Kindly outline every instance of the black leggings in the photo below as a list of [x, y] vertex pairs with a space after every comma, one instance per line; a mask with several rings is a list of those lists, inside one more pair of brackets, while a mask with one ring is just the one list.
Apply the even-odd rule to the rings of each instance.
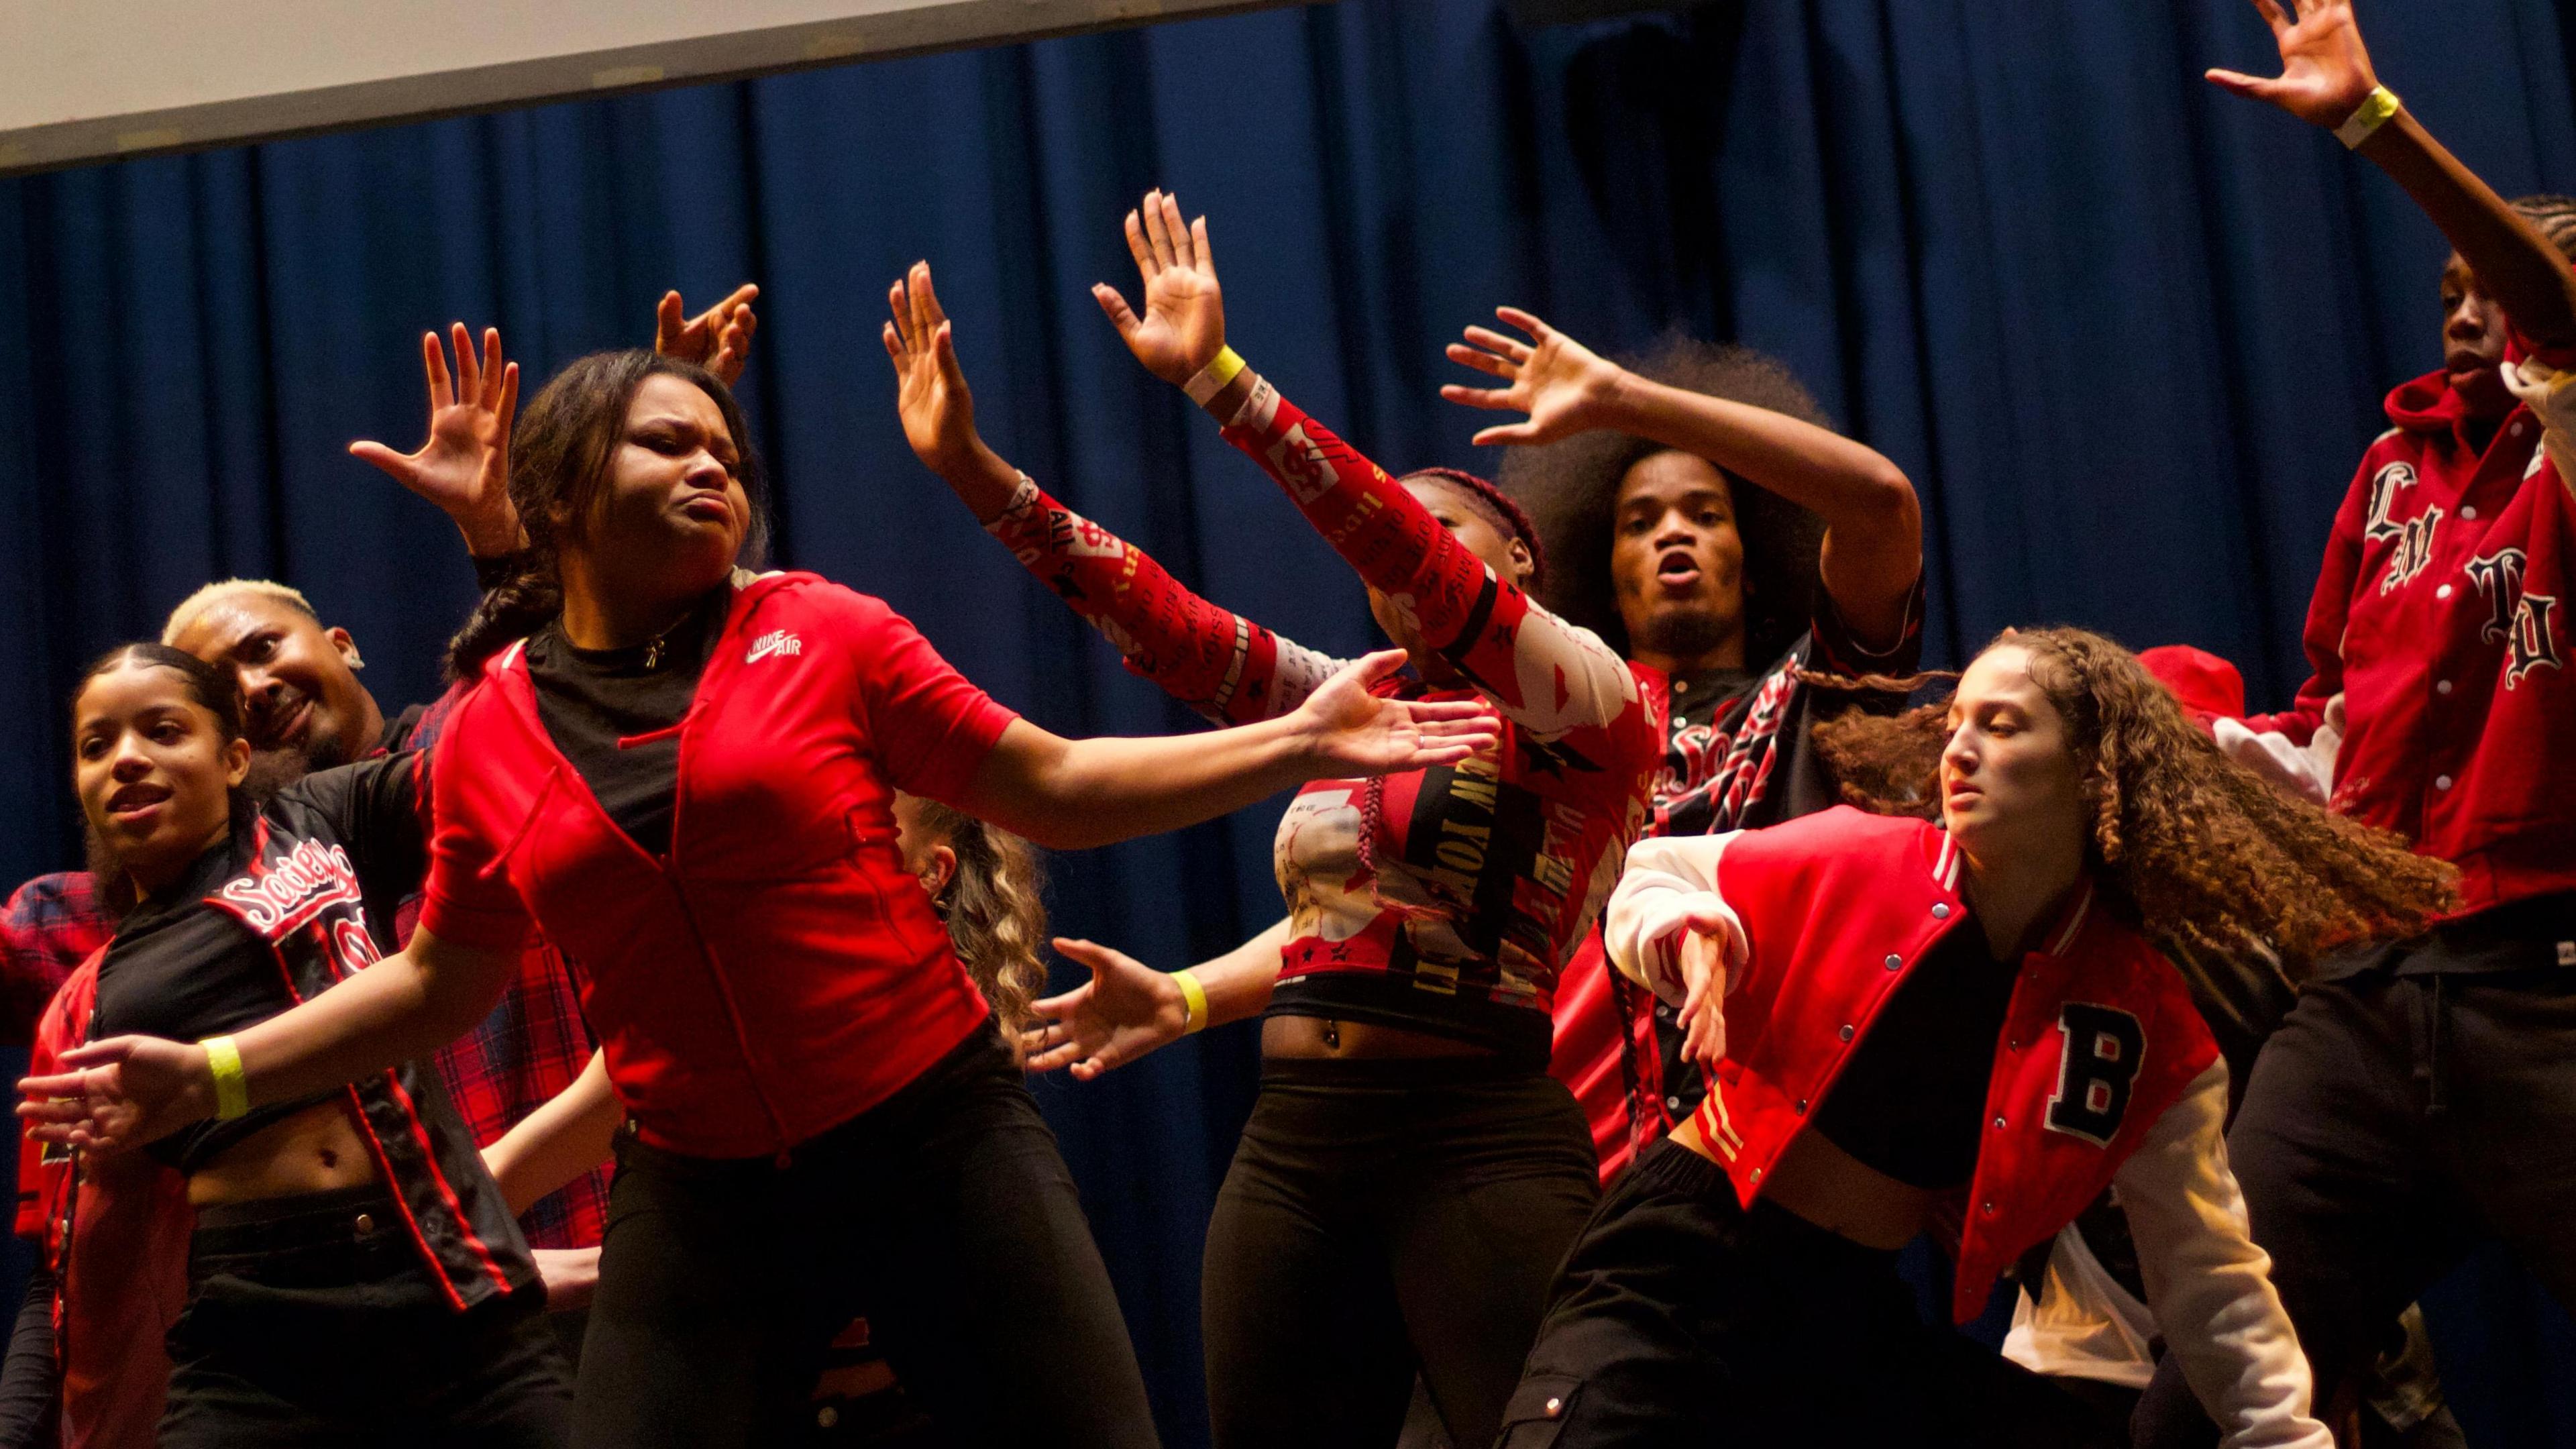
[[166, 1449], [251, 1445], [338, 1449], [385, 1445], [425, 1449], [560, 1449], [568, 1434], [570, 1394], [552, 1335], [542, 1323], [537, 1285], [457, 1313], [400, 1227], [401, 1214], [387, 1188], [367, 1186], [199, 1210], [191, 1245], [189, 1302], [168, 1335], [173, 1367], [157, 1442]]
[[957, 1444], [1152, 1449], [1157, 1439], [1123, 1318], [1052, 1135], [997, 1037], [973, 1036], [886, 1102], [796, 1148], [787, 1159], [710, 1160], [661, 1151], [623, 1135], [578, 1390], [574, 1444], [604, 1449], [665, 1445], [700, 1449], [780, 1442], [809, 1431], [810, 1397], [830, 1339], [862, 1314], [906, 1390]]
[[1491, 1442], [1546, 1303], [1548, 1284], [1598, 1194], [1598, 1168], [1588, 1129], [1566, 1088], [1548, 1077], [1476, 1059], [1272, 1062], [1215, 1207], [1205, 1251], [1203, 1310], [1208, 1389], [1217, 1448], [1393, 1445], [1403, 1426], [1417, 1368], [1456, 1445], [1479, 1449]]
[[1610, 1446], [1819, 1446], [2115, 1449], [2123, 1437], [2080, 1400], [1959, 1334], [1923, 1324], [1891, 1253], [1864, 1248], [1760, 1199], [1747, 1211], [1717, 1164], [1667, 1140], [1651, 1146], [1611, 1189], [1571, 1253], [1508, 1416], [1501, 1449], [1606, 1449]]
[[[2475, 934], [2468, 922], [2405, 946], [2380, 948], [2380, 969], [2311, 985], [2261, 1053], [2227, 1142], [2256, 1242], [2271, 1255], [2270, 1275], [2313, 1368], [2320, 1414], [2335, 1411], [2376, 1356], [2395, 1343], [2399, 1312], [2479, 1244], [2500, 1237], [2563, 1306], [2576, 1311], [2576, 1070], [2576, 972], [2553, 965], [2498, 974], [2393, 976], [2387, 967]], [[2167, 1355], [2141, 1405], [2133, 1427], [2140, 1449], [2186, 1449], [2217, 1444], [2219, 1435]], [[2531, 955], [2551, 962], [2568, 916], [2530, 933]]]

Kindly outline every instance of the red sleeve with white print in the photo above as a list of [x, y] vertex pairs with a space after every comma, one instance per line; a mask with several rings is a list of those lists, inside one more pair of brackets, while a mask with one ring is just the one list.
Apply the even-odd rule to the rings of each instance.
[[1250, 723], [1290, 712], [1339, 667], [1339, 662], [1297, 644], [1188, 590], [1143, 551], [1066, 507], [1023, 476], [1006, 510], [986, 526], [1024, 566], [1119, 650], [1128, 670], [1157, 684], [1187, 706], [1220, 724]]
[[1514, 723], [1546, 740], [1576, 729], [1611, 724], [1640, 706], [1641, 692], [1624, 664], [1594, 634], [1556, 618], [1493, 572], [1390, 475], [1287, 400], [1266, 380], [1259, 380], [1222, 436], [1265, 468], [1322, 535], [1369, 584], [1409, 614], [1423, 641], [1447, 659]]
[[2356, 580], [2360, 573], [2363, 550], [2363, 532], [2372, 502], [2370, 495], [2381, 466], [2376, 446], [2367, 453], [2335, 518], [2303, 633], [2303, 645], [2313, 671], [2309, 680], [2301, 687], [2290, 710], [2246, 718], [2246, 727], [2256, 732], [2277, 732], [2299, 746], [2308, 745], [2324, 720], [2328, 703], [2344, 689], [2342, 648]]

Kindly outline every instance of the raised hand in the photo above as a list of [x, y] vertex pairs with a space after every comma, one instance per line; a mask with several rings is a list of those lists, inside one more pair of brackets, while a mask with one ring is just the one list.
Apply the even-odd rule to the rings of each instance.
[[1156, 189], [1124, 217], [1125, 234], [1142, 279], [1145, 311], [1141, 321], [1118, 290], [1103, 282], [1095, 285], [1092, 294], [1131, 351], [1149, 372], [1177, 386], [1184, 384], [1214, 360], [1226, 343], [1222, 301], [1204, 216], [1185, 225], [1175, 197]]
[[991, 454], [976, 429], [972, 395], [955, 353], [952, 327], [936, 297], [929, 265], [922, 260], [888, 290], [892, 319], [883, 326], [882, 339], [898, 382], [898, 410], [908, 443], [927, 468], [952, 481], [963, 472], [988, 473]]
[[119, 1035], [62, 1053], [63, 1071], [51, 1076], [23, 1078], [18, 1085], [24, 1098], [16, 1110], [36, 1139], [105, 1154], [140, 1146], [214, 1113], [213, 1081], [204, 1047], [152, 1037]]
[[1505, 380], [1507, 387], [1487, 390], [1449, 383], [1440, 389], [1442, 398], [1474, 408], [1527, 412], [1527, 422], [1482, 428], [1472, 439], [1473, 444], [1544, 444], [1578, 433], [1613, 425], [1609, 413], [1624, 371], [1527, 311], [1498, 306], [1496, 317], [1532, 338], [1527, 344], [1480, 326], [1465, 328], [1466, 342], [1449, 344], [1445, 354], [1453, 361]]
[[2312, 124], [2331, 130], [2341, 126], [2379, 84], [2348, 0], [2294, 0], [2296, 19], [2285, 13], [2278, 0], [2252, 0], [2272, 30], [2284, 68], [2280, 77], [2268, 79], [2214, 67], [2205, 73], [2208, 80], [2233, 93], [2267, 101]]
[[503, 363], [498, 329], [485, 328], [479, 360], [465, 324], [453, 323], [451, 340], [456, 360], [453, 378], [438, 333], [424, 333], [421, 347], [429, 401], [428, 437], [418, 450], [404, 455], [377, 441], [350, 443], [348, 453], [374, 466], [441, 509], [459, 526], [474, 557], [495, 558], [521, 547], [520, 521], [508, 495], [509, 441], [520, 384], [517, 363]]
[[1077, 1080], [1088, 1081], [1180, 1038], [1186, 1032], [1187, 1008], [1182, 992], [1169, 976], [1115, 950], [1084, 940], [1057, 938], [1053, 944], [1058, 953], [1090, 970], [1091, 979], [1068, 993], [1034, 1002], [1031, 1008], [1039, 1024], [1024, 1032], [1025, 1066], [1033, 1072], [1068, 1068]]
[[694, 317], [685, 317], [681, 294], [675, 290], [666, 293], [657, 306], [656, 353], [700, 365], [730, 387], [737, 381], [748, 360], [751, 341], [758, 324], [751, 305], [760, 293], [755, 284], [743, 284], [712, 307]]
[[1727, 1049], [1722, 1003], [1731, 970], [1742, 963], [1749, 953], [1742, 928], [1733, 911], [1713, 898], [1686, 913], [1679, 953], [1686, 998], [1679, 1011], [1684, 1030], [1683, 1056], [1706, 1072], [1713, 1072]]
[[1455, 764], [1497, 743], [1501, 724], [1491, 705], [1481, 700], [1437, 702], [1399, 700], [1375, 695], [1371, 687], [1399, 672], [1408, 657], [1402, 648], [1376, 652], [1346, 665], [1309, 696], [1289, 718], [1318, 759], [1333, 767], [1336, 774], [1372, 775]]

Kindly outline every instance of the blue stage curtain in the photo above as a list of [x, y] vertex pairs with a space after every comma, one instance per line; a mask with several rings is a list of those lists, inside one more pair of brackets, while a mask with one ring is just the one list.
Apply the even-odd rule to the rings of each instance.
[[[1018, 571], [904, 449], [877, 335], [886, 284], [915, 257], [935, 260], [988, 436], [1016, 462], [1216, 597], [1314, 645], [1347, 653], [1371, 642], [1360, 588], [1255, 469], [1124, 354], [1085, 289], [1135, 283], [1116, 219], [1151, 184], [1211, 216], [1237, 345], [1267, 376], [1391, 467], [1497, 464], [1465, 443], [1482, 418], [1437, 401], [1442, 342], [1513, 301], [1603, 348], [1635, 347], [1674, 327], [1784, 356], [1841, 420], [1909, 471], [1926, 500], [1934, 662], [1954, 661], [2002, 624], [2073, 620], [2139, 645], [2191, 641], [2240, 661], [2258, 702], [2282, 702], [2304, 674], [2296, 639], [2329, 521], [2390, 385], [2437, 364], [2439, 238], [2393, 187], [2314, 130], [2204, 85], [2204, 65], [2270, 70], [2269, 37], [2242, 2], [1770, 0], [1523, 32], [1494, 0], [1360, 0], [0, 182], [0, 482], [1, 719], [0, 876], [77, 862], [63, 702], [79, 666], [212, 576], [261, 573], [296, 583], [360, 639], [388, 708], [433, 692], [438, 646], [471, 601], [471, 579], [445, 521], [342, 451], [357, 436], [412, 446], [422, 426], [416, 336], [452, 318], [495, 324], [536, 375], [590, 349], [649, 341], [652, 300], [673, 284], [701, 305], [745, 277], [766, 289], [746, 403], [781, 486], [777, 557], [888, 598], [994, 694], [1061, 733], [1164, 731], [1190, 724]], [[1201, 1442], [1197, 1245], [1255, 1073], [1249, 1027], [1201, 1037], [1092, 1086], [1042, 1086], [1123, 1296], [1170, 1443]], [[2454, 149], [2508, 193], [2576, 188], [2571, 36], [2550, 0], [2447, 0], [2367, 9], [2381, 73]], [[1172, 967], [1275, 920], [1267, 808], [1177, 836], [1055, 861], [1057, 924]], [[2435, 1305], [2465, 1419], [2495, 1442], [2576, 1442], [2566, 1320], [2509, 1270], [2484, 1259]]]

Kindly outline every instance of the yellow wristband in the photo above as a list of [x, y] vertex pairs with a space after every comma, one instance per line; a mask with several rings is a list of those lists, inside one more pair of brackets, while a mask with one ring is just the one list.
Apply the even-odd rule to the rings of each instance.
[[2335, 132], [2337, 139], [2350, 150], [2356, 148], [2402, 108], [2400, 99], [2384, 86], [2377, 86]]
[[1245, 361], [1228, 345], [1203, 369], [1184, 384], [1184, 390], [1193, 403], [1203, 407], [1245, 369]]
[[1204, 988], [1195, 975], [1194, 970], [1184, 969], [1170, 974], [1182, 993], [1185, 1006], [1185, 1022], [1183, 1035], [1193, 1034], [1203, 1029], [1208, 1023], [1208, 1002]]
[[234, 1037], [226, 1035], [204, 1039], [200, 1044], [206, 1052], [214, 1086], [217, 1118], [224, 1121], [239, 1118], [249, 1111], [250, 1103], [244, 1067]]

